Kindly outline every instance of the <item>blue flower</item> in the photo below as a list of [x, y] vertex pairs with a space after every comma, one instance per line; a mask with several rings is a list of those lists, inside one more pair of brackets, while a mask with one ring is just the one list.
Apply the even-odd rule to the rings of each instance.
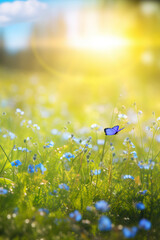
[[53, 192], [50, 192], [50, 195], [54, 196], [58, 193], [57, 190], [53, 190]]
[[91, 206], [87, 206], [86, 209], [88, 211], [92, 211], [93, 209], [93, 207]]
[[31, 152], [31, 150], [29, 150], [26, 148], [22, 148], [22, 152]]
[[136, 206], [137, 210], [144, 210], [145, 209], [145, 205], [143, 203], [139, 202], [140, 203], [136, 203]]
[[141, 228], [145, 230], [150, 230], [151, 226], [151, 222], [148, 220], [143, 218], [143, 220], [142, 218], [139, 222], [139, 228]]
[[34, 173], [34, 165], [30, 164], [28, 167], [28, 173]]
[[107, 231], [111, 230], [112, 226], [111, 228], [111, 222], [109, 218], [105, 216], [103, 216], [99, 219], [98, 224], [98, 229], [101, 231]]
[[134, 159], [135, 158], [138, 158], [136, 151], [132, 151], [131, 154], [133, 154]]
[[35, 171], [37, 172], [39, 167], [40, 171], [41, 169], [41, 171], [43, 175], [45, 170], [46, 172], [46, 168], [42, 165], [44, 164], [40, 163], [36, 165], [35, 166]]
[[59, 186], [60, 189], [64, 189], [68, 191], [69, 189], [69, 185], [68, 187], [65, 183], [61, 183]]
[[54, 142], [52, 141], [48, 142], [47, 141], [46, 145], [42, 146], [45, 148], [49, 148], [54, 146]]
[[63, 153], [63, 157], [68, 159], [69, 161], [70, 159], [71, 158], [75, 158], [75, 156], [69, 152], [68, 152], [64, 154]]
[[16, 160], [10, 163], [12, 164], [10, 165], [18, 167], [20, 165], [21, 165], [23, 164], [19, 161], [21, 160]]
[[82, 217], [79, 211], [77, 210], [75, 210], [75, 211], [69, 214], [69, 217], [75, 220], [75, 221], [79, 221], [83, 218]]
[[97, 210], [101, 211], [102, 212], [106, 212], [109, 208], [108, 203], [106, 201], [102, 200], [101, 200], [97, 202], [96, 202], [95, 206]]
[[123, 231], [123, 234], [125, 238], [134, 238], [136, 236], [138, 229], [138, 228], [134, 226], [135, 227], [129, 228], [124, 227], [122, 231]]
[[8, 190], [1, 188], [0, 189], [0, 195], [3, 195], [8, 193]]
[[155, 162], [154, 162], [150, 159], [148, 162], [148, 164], [143, 164], [143, 161], [139, 161], [138, 164], [139, 168], [142, 169], [148, 170], [151, 169], [152, 170], [155, 164]]
[[142, 190], [144, 191], [139, 191], [139, 194], [144, 195], [146, 194], [147, 190]]
[[130, 175], [125, 175], [121, 178], [126, 179], [130, 179], [134, 180], [134, 177]]
[[40, 215], [49, 214], [49, 210], [45, 208], [39, 208], [38, 210], [40, 213]]
[[99, 175], [101, 172], [100, 168], [99, 170], [96, 169], [95, 171], [91, 170], [91, 175]]

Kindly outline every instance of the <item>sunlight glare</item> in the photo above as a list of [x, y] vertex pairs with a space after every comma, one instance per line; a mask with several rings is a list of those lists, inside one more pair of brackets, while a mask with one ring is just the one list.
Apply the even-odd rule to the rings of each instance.
[[69, 43], [70, 47], [83, 50], [91, 50], [96, 51], [113, 50], [119, 48], [124, 47], [129, 45], [129, 40], [120, 36], [112, 35], [95, 35], [97, 36], [81, 37], [75, 38]]

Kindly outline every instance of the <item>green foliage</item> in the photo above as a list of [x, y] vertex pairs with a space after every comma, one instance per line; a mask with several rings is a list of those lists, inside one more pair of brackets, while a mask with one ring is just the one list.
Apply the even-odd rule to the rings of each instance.
[[[159, 134], [159, 122], [154, 114], [150, 115], [151, 105], [147, 106], [149, 110], [142, 114], [138, 114], [139, 110], [131, 97], [117, 99], [117, 92], [112, 91], [115, 87], [112, 80], [106, 81], [102, 79], [94, 85], [89, 77], [80, 81], [67, 78], [63, 81], [54, 81], [44, 74], [34, 76], [21, 74], [17, 72], [10, 74], [2, 70], [1, 75], [2, 80], [0, 84], [4, 90], [1, 96], [1, 113], [0, 122], [1, 126], [0, 141], [1, 146], [0, 153], [0, 186], [8, 190], [8, 194], [0, 195], [0, 239], [72, 239], [123, 239], [122, 226], [136, 226], [143, 216], [152, 222], [152, 228], [150, 232], [139, 231], [136, 239], [147, 239], [147, 235], [152, 239], [159, 239], [160, 187], [159, 144], [156, 139]], [[101, 215], [107, 215], [113, 223], [113, 228], [111, 232], [101, 233], [98, 229], [98, 220]], [[106, 136], [106, 142], [102, 145], [97, 144], [98, 139], [105, 139], [103, 128], [118, 125], [126, 128], [117, 135], [113, 136]], [[100, 200], [106, 200], [111, 208], [107, 213], [102, 213], [96, 210], [95, 203]], [[29, 164], [35, 165], [42, 163], [47, 170], [42, 174], [40, 170], [33, 173], [28, 173]], [[156, 162], [152, 169], [141, 169], [137, 163], [143, 159], [143, 164], [148, 164], [149, 158]], [[68, 214], [78, 209], [82, 216], [82, 220], [77, 222], [70, 218]], [[147, 208], [142, 212], [135, 209], [136, 202], [143, 202]], [[10, 163], [18, 158], [23, 165], [12, 167]], [[68, 159], [62, 156], [67, 152], [74, 154], [75, 158]], [[69, 191], [58, 188], [61, 183], [67, 184]], [[126, 136], [133, 142], [135, 148], [129, 143], [123, 144]], [[94, 122], [103, 127], [101, 131], [99, 127], [89, 128]], [[126, 114], [130, 119], [119, 118], [118, 114]], [[102, 170], [99, 175], [92, 174], [91, 170], [95, 171], [97, 169]], [[123, 175], [132, 175], [134, 179], [123, 179]], [[52, 139], [54, 146], [49, 148], [45, 147]], [[38, 210], [39, 208], [49, 209], [49, 214]], [[17, 108], [23, 110], [25, 114], [15, 113]], [[135, 150], [138, 157], [134, 158], [131, 152]], [[143, 107], [143, 99], [139, 98], [139, 105]], [[138, 192], [146, 189], [147, 193], [143, 195]], [[11, 138], [10, 132], [14, 133], [16, 137]], [[54, 136], [51, 129], [57, 129]], [[87, 206], [91, 206], [91, 211], [86, 210]], [[66, 134], [70, 134], [69, 138], [65, 139]], [[40, 126], [39, 131], [34, 124]], [[23, 147], [23, 151], [16, 148]], [[70, 81], [72, 86], [67, 85]], [[96, 94], [99, 90], [100, 95]], [[147, 125], [150, 129], [146, 130]], [[25, 148], [29, 149], [26, 153]], [[36, 153], [36, 159], [33, 158]]]

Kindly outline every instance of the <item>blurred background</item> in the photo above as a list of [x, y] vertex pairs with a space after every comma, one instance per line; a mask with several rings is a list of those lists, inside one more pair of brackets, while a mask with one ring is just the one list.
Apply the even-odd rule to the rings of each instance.
[[123, 103], [130, 105], [136, 101], [146, 112], [159, 111], [160, 107], [159, 95], [160, 79], [160, 1], [144, 1], [136, 0], [132, 1], [122, 0], [77, 0], [73, 1], [39, 0], [12, 1], [0, 1], [0, 64], [1, 86], [3, 87], [5, 81], [9, 79], [15, 83], [17, 81], [25, 83], [27, 88], [32, 89], [30, 85], [27, 87], [27, 79], [36, 85], [41, 85], [37, 79], [43, 79], [41, 84], [45, 86], [49, 83], [49, 89], [56, 90], [59, 95], [63, 96], [65, 102], [72, 108], [74, 104], [77, 108], [83, 112], [82, 106], [95, 103], [105, 104], [110, 103], [117, 104], [120, 96]]

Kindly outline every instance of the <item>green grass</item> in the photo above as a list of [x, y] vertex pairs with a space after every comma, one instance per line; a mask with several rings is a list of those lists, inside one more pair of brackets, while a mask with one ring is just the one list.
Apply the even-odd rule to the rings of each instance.
[[[159, 144], [155, 138], [160, 134], [158, 117], [160, 117], [157, 87], [143, 81], [127, 82], [123, 80], [123, 75], [118, 82], [117, 77], [95, 76], [90, 75], [69, 77], [58, 79], [46, 74], [34, 74], [14, 72], [9, 73], [1, 69], [0, 74], [1, 78], [0, 85], [1, 89], [0, 102], [0, 126], [1, 130], [0, 137], [0, 186], [8, 190], [8, 194], [0, 195], [0, 239], [78, 239], [124, 239], [121, 229], [125, 226], [137, 226], [140, 219], [145, 218], [151, 221], [152, 227], [150, 231], [139, 230], [135, 239], [160, 239], [159, 227], [160, 221], [160, 165]], [[98, 227], [98, 220], [103, 215], [108, 216], [112, 222], [112, 230], [108, 232], [99, 232]], [[112, 127], [117, 124], [126, 128], [114, 136], [105, 136], [103, 131], [104, 127]], [[101, 213], [95, 209], [95, 203], [100, 200], [107, 201], [110, 207], [109, 212]], [[41, 162], [47, 170], [42, 175], [40, 170], [31, 174], [27, 172], [29, 163], [35, 165]], [[138, 162], [142, 160], [147, 164], [150, 158], [155, 162], [153, 169], [139, 169]], [[82, 216], [82, 220], [78, 223], [70, 218], [68, 214], [78, 209]], [[142, 201], [147, 208], [141, 212], [135, 209], [135, 203]], [[70, 152], [76, 156], [69, 161], [62, 157], [65, 152]], [[22, 166], [14, 167], [9, 163], [17, 159], [21, 160]], [[13, 151], [14, 146], [26, 148], [32, 152]], [[123, 141], [127, 137], [135, 144], [135, 149], [128, 143], [124, 146]], [[8, 134], [8, 130], [17, 136], [12, 141], [8, 135], [5, 139], [3, 134]], [[98, 145], [98, 150], [94, 149], [97, 144], [97, 139], [105, 139], [105, 145]], [[91, 176], [91, 170], [101, 169], [101, 175]], [[62, 183], [66, 183], [69, 187], [69, 191], [57, 187]], [[45, 208], [49, 210], [49, 214], [40, 214], [38, 208]], [[43, 148], [51, 139], [54, 143], [54, 147], [48, 148]], [[117, 119], [120, 113], [127, 115], [129, 119]], [[15, 113], [17, 107], [24, 111], [24, 116]], [[91, 125], [97, 123], [102, 129], [91, 129]], [[65, 132], [73, 135], [68, 140], [63, 138]], [[85, 146], [83, 140], [90, 140], [91, 148]], [[134, 180], [121, 178], [127, 174], [132, 175]], [[55, 135], [51, 134], [51, 129], [57, 129], [59, 134]], [[147, 193], [143, 196], [137, 192], [147, 189]], [[138, 158], [133, 158], [132, 151], [136, 150]], [[74, 137], [82, 140], [79, 144], [74, 141]], [[40, 126], [40, 130], [34, 129], [33, 124]], [[86, 210], [87, 206], [92, 206], [91, 212]], [[37, 159], [33, 160], [33, 155], [37, 153]], [[53, 190], [57, 190], [56, 194], [50, 195]], [[14, 213], [15, 207], [18, 207], [18, 212]], [[32, 120], [32, 124], [28, 124], [28, 120]], [[123, 150], [129, 152], [124, 155]], [[150, 130], [145, 130], [148, 125]], [[141, 115], [137, 113], [143, 111]]]

